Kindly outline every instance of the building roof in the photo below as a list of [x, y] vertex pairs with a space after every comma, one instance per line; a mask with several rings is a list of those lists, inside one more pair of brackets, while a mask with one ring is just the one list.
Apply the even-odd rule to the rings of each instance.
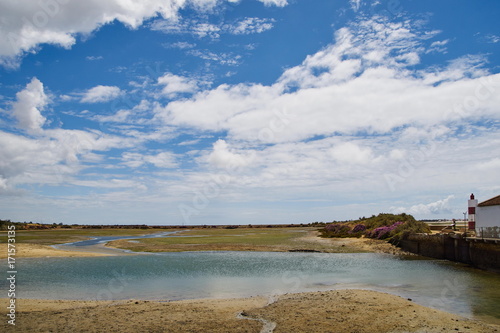
[[492, 206], [500, 205], [500, 195], [497, 196], [492, 198], [491, 198], [478, 204], [479, 207]]

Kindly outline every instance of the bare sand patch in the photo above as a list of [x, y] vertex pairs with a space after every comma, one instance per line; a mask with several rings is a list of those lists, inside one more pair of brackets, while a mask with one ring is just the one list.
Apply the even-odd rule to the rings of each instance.
[[[1, 332], [250, 332], [261, 332], [264, 323], [276, 324], [273, 332], [350, 332], [500, 332], [500, 327], [421, 306], [397, 296], [373, 291], [359, 290], [336, 290], [282, 295], [275, 303], [268, 304], [268, 299], [264, 297], [256, 297], [241, 299], [214, 299], [161, 302], [131, 300], [115, 302], [51, 301], [45, 300], [18, 300], [18, 314], [15, 328], [3, 321], [0, 325]], [[2, 298], [1, 303], [6, 304], [7, 300]]]
[[324, 252], [344, 252], [339, 250], [339, 248], [343, 249], [346, 252], [367, 252], [384, 253], [398, 255], [411, 255], [410, 253], [403, 251], [397, 247], [387, 242], [388, 241], [366, 238], [325, 238], [319, 237], [319, 231], [310, 231], [304, 236], [296, 239], [297, 242], [316, 244], [316, 247], [324, 248]]
[[[15, 257], [73, 257], [94, 256], [98, 256], [109, 255], [104, 253], [92, 252], [86, 252], [74, 251], [62, 250], [56, 249], [48, 245], [43, 245], [28, 243], [16, 243], [16, 252]], [[0, 246], [0, 258], [7, 258], [7, 244], [3, 242]]]

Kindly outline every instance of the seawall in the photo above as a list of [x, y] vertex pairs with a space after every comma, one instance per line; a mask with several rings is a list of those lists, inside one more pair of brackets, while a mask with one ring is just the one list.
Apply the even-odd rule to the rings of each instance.
[[395, 245], [406, 251], [420, 255], [438, 259], [442, 259], [469, 264], [477, 268], [500, 273], [500, 244], [500, 240], [494, 240], [474, 238], [465, 238], [457, 234], [452, 234], [448, 235], [442, 234], [431, 235], [423, 234], [412, 234], [407, 239], [396, 242]]

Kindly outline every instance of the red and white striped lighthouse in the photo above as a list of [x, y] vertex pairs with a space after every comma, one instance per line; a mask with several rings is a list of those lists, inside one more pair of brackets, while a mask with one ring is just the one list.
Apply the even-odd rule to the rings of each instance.
[[478, 200], [474, 198], [474, 194], [470, 194], [470, 198], [468, 201], [468, 229], [471, 230], [475, 230], [476, 216], [476, 208], [478, 204]]

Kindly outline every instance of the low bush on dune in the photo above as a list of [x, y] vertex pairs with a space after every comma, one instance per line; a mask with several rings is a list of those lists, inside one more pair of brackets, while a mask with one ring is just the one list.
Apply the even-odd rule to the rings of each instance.
[[376, 228], [371, 231], [366, 233], [367, 238], [385, 239], [390, 237], [393, 230], [394, 230], [399, 226], [405, 223], [406, 222], [399, 221], [389, 226], [385, 226]]
[[351, 229], [347, 224], [343, 223], [331, 223], [326, 226], [321, 231], [322, 233], [322, 237], [350, 237], [350, 233]]
[[392, 232], [391, 239], [398, 240], [407, 239], [410, 234], [425, 233], [431, 233], [430, 227], [426, 223], [419, 221], [409, 221], [400, 225]]
[[324, 228], [320, 230], [322, 237], [336, 238], [351, 237], [360, 237], [364, 236], [369, 238], [394, 240], [405, 239], [409, 234], [416, 233], [428, 233], [430, 230], [427, 224], [415, 220], [412, 215], [404, 214], [381, 214], [367, 218], [361, 218], [356, 221], [335, 222], [328, 224]]
[[352, 237], [360, 237], [364, 234], [366, 230], [366, 226], [362, 224], [357, 224], [353, 229], [348, 232], [351, 236]]

